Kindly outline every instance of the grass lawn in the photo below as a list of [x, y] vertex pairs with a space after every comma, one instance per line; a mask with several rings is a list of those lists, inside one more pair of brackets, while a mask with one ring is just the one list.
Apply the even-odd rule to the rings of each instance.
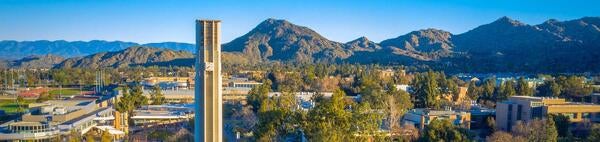
[[[18, 107], [17, 102], [16, 104], [14, 100], [0, 100], [0, 110], [4, 110], [6, 114], [18, 113]], [[34, 102], [34, 100], [25, 100], [25, 102], [23, 102], [23, 107], [22, 105], [23, 110], [26, 110], [27, 108], [27, 104]]]
[[78, 95], [82, 92], [78, 89], [55, 89], [57, 90], [52, 90], [48, 92], [51, 95], [57, 95], [61, 94], [63, 96], [67, 96]]

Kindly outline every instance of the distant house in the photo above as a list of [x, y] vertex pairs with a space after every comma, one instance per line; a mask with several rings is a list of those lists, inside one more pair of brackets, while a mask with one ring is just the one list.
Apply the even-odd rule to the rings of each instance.
[[468, 81], [473, 82], [478, 82], [481, 80], [479, 78], [475, 77], [472, 78]]
[[384, 70], [379, 70], [379, 77], [382, 79], [388, 79], [394, 77], [395, 73], [392, 69], [388, 69]]
[[402, 90], [406, 92], [412, 92], [412, 90], [411, 86], [410, 86], [407, 84], [396, 84], [395, 87], [397, 90]]
[[458, 96], [455, 96], [458, 98], [454, 98], [453, 94], [444, 94], [442, 95], [443, 99], [444, 99], [451, 102], [457, 103], [465, 101], [467, 101], [467, 92], [468, 88], [466, 87], [458, 87]]

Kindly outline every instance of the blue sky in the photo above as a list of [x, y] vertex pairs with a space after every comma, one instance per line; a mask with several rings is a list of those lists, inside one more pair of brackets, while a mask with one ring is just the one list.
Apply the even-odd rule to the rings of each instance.
[[485, 1], [477, 0], [434, 1], [424, 0], [407, 1], [395, 0], [239, 0], [210, 0], [101, 0], [0, 0], [0, 40], [94, 40], [92, 39], [130, 41], [144, 43], [170, 41], [194, 43], [194, 19], [222, 19], [222, 42], [227, 42], [246, 33], [262, 21], [268, 18], [285, 19], [293, 23], [311, 28], [331, 40], [345, 42], [364, 36], [376, 42], [405, 34], [411, 31], [428, 28], [438, 28], [457, 34], [465, 32], [480, 25], [492, 22], [503, 15], [530, 24], [539, 24], [548, 19], [569, 20], [587, 16], [600, 16], [600, 1], [567, 0], [563, 1], [545, 0], [534, 1], [512, 0]]

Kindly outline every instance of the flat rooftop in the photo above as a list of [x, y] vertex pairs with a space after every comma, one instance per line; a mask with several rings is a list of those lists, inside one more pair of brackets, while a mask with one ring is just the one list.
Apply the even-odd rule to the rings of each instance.
[[78, 117], [62, 123], [61, 125], [68, 125], [73, 124], [86, 118], [96, 115], [98, 113], [103, 112], [101, 111], [106, 111], [111, 108], [100, 108], [91, 112]]
[[419, 108], [415, 109], [413, 109], [408, 112], [409, 113], [415, 114], [418, 115], [424, 115], [435, 116], [452, 115], [459, 115], [468, 112], [461, 112], [450, 110], [434, 110]]

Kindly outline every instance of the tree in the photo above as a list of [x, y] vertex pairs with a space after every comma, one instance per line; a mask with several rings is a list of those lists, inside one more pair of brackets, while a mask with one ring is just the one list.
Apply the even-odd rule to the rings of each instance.
[[379, 83], [377, 80], [377, 77], [373, 74], [365, 74], [367, 75], [362, 75], [360, 79], [360, 87], [361, 101], [370, 103], [374, 110], [375, 109], [382, 109], [386, 108], [385, 103], [380, 103], [382, 102], [386, 99], [384, 89]]
[[589, 136], [587, 138], [588, 141], [592, 142], [596, 142], [600, 141], [600, 124], [595, 124], [592, 126], [592, 130], [590, 132]]
[[542, 133], [545, 135], [540, 135], [545, 138], [540, 139], [541, 141], [550, 142], [554, 142], [558, 141], [558, 134], [557, 129], [555, 123], [555, 121], [551, 119], [545, 119], [545, 125], [544, 123], [543, 128], [544, 132]]
[[132, 98], [131, 98], [133, 102], [134, 106], [134, 108], [138, 108], [143, 105], [147, 105], [148, 103], [148, 98], [143, 95], [143, 90], [141, 86], [140, 85], [136, 85], [138, 86], [135, 86], [129, 91]]
[[494, 117], [490, 116], [486, 119], [487, 128], [489, 131], [490, 132], [486, 134], [490, 134], [496, 131], [496, 123]]
[[592, 92], [592, 87], [588, 84], [585, 82], [585, 78], [583, 77], [574, 76], [564, 77], [562, 76], [558, 78], [558, 82], [562, 88], [561, 92], [563, 95], [561, 96], [568, 97], [573, 99], [577, 99], [583, 102], [582, 98], [591, 94]]
[[40, 94], [36, 100], [37, 103], [41, 103], [49, 100], [52, 98], [50, 94], [48, 92], [44, 92]]
[[475, 82], [471, 81], [470, 83], [469, 81], [469, 85], [467, 91], [467, 96], [472, 100], [478, 100], [481, 93], [481, 88], [477, 86]]
[[237, 105], [240, 107], [238, 109], [237, 107], [232, 116], [233, 120], [237, 120], [240, 122], [235, 127], [236, 132], [241, 132], [245, 133], [250, 132], [254, 129], [257, 123], [257, 119], [258, 119], [256, 115], [252, 110], [252, 107], [248, 106]]
[[524, 137], [528, 139], [528, 141], [539, 142], [556, 142], [558, 139], [558, 133], [555, 126], [554, 120], [548, 119], [539, 120], [541, 119], [535, 119], [537, 120], [533, 120], [526, 123], [519, 121], [513, 126], [512, 131], [513, 136], [519, 136]]
[[502, 131], [498, 131], [496, 132], [495, 132], [486, 139], [487, 142], [527, 142], [527, 139], [523, 137], [519, 136], [513, 136], [512, 134]]
[[561, 87], [555, 80], [548, 80], [550, 81], [545, 81], [541, 86], [537, 87], [538, 92], [539, 92], [537, 96], [555, 97], [560, 97], [562, 88]]
[[300, 124], [299, 119], [305, 118], [298, 111], [294, 111], [297, 105], [293, 94], [288, 92], [282, 92], [281, 96], [275, 97], [257, 97], [262, 100], [257, 100], [259, 105], [257, 112], [258, 120], [258, 124], [255, 131], [256, 137], [258, 141], [280, 141], [288, 136], [297, 136], [297, 126]]
[[161, 90], [161, 88], [157, 85], [155, 85], [150, 93], [152, 104], [153, 105], [161, 105], [165, 103], [166, 102], [165, 97]]
[[371, 137], [375, 136], [380, 127], [381, 122], [383, 117], [380, 113], [374, 112], [372, 110], [369, 103], [367, 102], [361, 102], [353, 108], [351, 122], [353, 122], [353, 125], [350, 130], [352, 135], [353, 134], [360, 136], [355, 138], [356, 141], [366, 141]]
[[392, 86], [387, 92], [388, 99], [386, 99], [386, 102], [388, 107], [387, 114], [388, 114], [387, 119], [389, 127], [389, 129], [393, 136], [394, 133], [399, 133], [400, 129], [401, 129], [399, 121], [406, 112], [413, 107], [413, 105], [410, 99], [410, 95], [406, 92], [401, 90], [397, 90], [393, 85], [389, 85]]
[[469, 139], [466, 133], [462, 130], [453, 125], [449, 120], [445, 119], [444, 120], [440, 119], [435, 119], [430, 122], [430, 123], [426, 128], [424, 132], [424, 140], [426, 141], [437, 142], [441, 141], [452, 142], [464, 142], [469, 141]]
[[[419, 129], [417, 129], [414, 125], [410, 124], [406, 124], [402, 126], [399, 131], [403, 133], [402, 134], [398, 140], [402, 142], [402, 141], [407, 142], [416, 141], [418, 140], [420, 136], [419, 133]], [[396, 139], [391, 139], [394, 140]]]
[[491, 79], [486, 79], [482, 85], [481, 84], [482, 92], [480, 99], [479, 98], [480, 103], [486, 104], [491, 107], [495, 106], [495, 100], [493, 99], [495, 90], [496, 82], [497, 81], [493, 78], [489, 78]]
[[452, 100], [456, 101], [457, 99], [458, 101], [458, 96], [459, 92], [457, 83], [452, 79], [446, 78], [446, 76], [443, 72], [439, 72], [441, 73], [438, 73], [438, 77], [439, 86], [441, 94], [445, 95], [449, 95], [452, 96]]
[[270, 82], [263, 82], [263, 84], [252, 89], [251, 89], [249, 93], [248, 92], [247, 100], [251, 107], [252, 105], [252, 109], [256, 114], [262, 105], [262, 102], [268, 99], [268, 93], [270, 92], [270, 88], [271, 86]]
[[24, 111], [23, 105], [25, 105], [25, 101], [23, 97], [19, 95], [18, 95], [16, 100], [17, 108], [17, 112], [21, 113], [22, 112]]
[[101, 135], [101, 142], [111, 142], [113, 141], [113, 137], [112, 136], [108, 131], [109, 130], [103, 130], [102, 134]]
[[123, 113], [128, 113], [133, 111], [134, 107], [132, 99], [133, 99], [129, 93], [129, 89], [126, 87], [124, 87], [121, 92], [122, 92], [122, 97], [118, 98], [115, 103], [115, 109], [120, 112]]
[[303, 129], [306, 134], [307, 138], [311, 141], [347, 141], [351, 139], [349, 133], [351, 124], [350, 119], [351, 113], [345, 109], [347, 104], [344, 100], [345, 94], [343, 91], [338, 89], [334, 93], [330, 99], [320, 99], [322, 102], [318, 102], [317, 106], [309, 111], [307, 117], [306, 125], [303, 126]]
[[86, 138], [86, 142], [95, 142], [96, 140], [95, 141], [95, 137], [93, 133], [93, 132], [88, 132], [86, 135], [85, 140]]
[[567, 137], [569, 134], [570, 136], [569, 128], [570, 124], [569, 117], [566, 116], [561, 114], [555, 115], [553, 114], [549, 116], [549, 119], [551, 119], [554, 121], [556, 128], [559, 137]]
[[525, 77], [520, 77], [518, 80], [516, 92], [517, 92], [517, 95], [522, 96], [531, 96], [533, 93], [532, 87], [531, 89], [528, 84], [528, 82], [523, 78]]
[[69, 134], [69, 136], [68, 141], [71, 142], [81, 142], [81, 138], [79, 134], [79, 132], [72, 130], [71, 130]]
[[440, 108], [440, 104], [438, 98], [439, 98], [441, 93], [439, 89], [437, 75], [436, 73], [430, 70], [426, 73], [421, 73], [416, 75], [412, 86], [414, 87], [415, 95], [418, 99], [418, 102], [417, 107], [422, 107], [433, 108], [435, 109]]
[[514, 82], [512, 80], [508, 80], [506, 81], [500, 85], [497, 96], [495, 100], [497, 102], [507, 100], [508, 98], [517, 94], [515, 88]]

